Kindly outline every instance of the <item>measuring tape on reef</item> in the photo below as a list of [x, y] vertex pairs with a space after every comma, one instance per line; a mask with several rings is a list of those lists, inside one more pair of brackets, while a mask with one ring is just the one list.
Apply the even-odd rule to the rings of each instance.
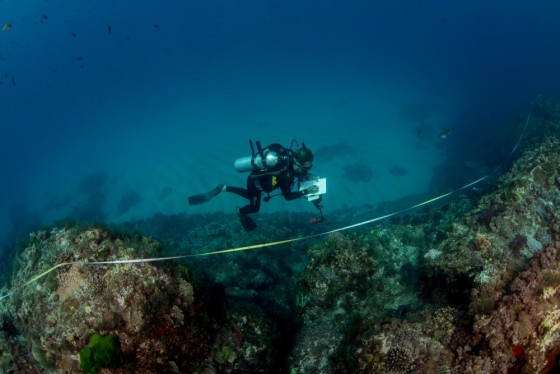
[[316, 234], [283, 240], [246, 246], [232, 248], [195, 254], [140, 259], [118, 260], [110, 261], [68, 262], [60, 263], [52, 267], [27, 281], [18, 287], [13, 289], [4, 295], [0, 296], [0, 301], [10, 296], [19, 289], [31, 284], [44, 277], [53, 271], [61, 267], [73, 265], [108, 265], [129, 264], [146, 263], [177, 260], [189, 258], [232, 253], [237, 252], [276, 246], [314, 238], [348, 230], [380, 221], [435, 202], [469, 188], [483, 181], [498, 170], [515, 151], [518, 147], [521, 141], [531, 117], [530, 112], [517, 142], [510, 153], [507, 158], [490, 173], [459, 188], [450, 192], [435, 197], [401, 210], [385, 215], [377, 217], [357, 223]]

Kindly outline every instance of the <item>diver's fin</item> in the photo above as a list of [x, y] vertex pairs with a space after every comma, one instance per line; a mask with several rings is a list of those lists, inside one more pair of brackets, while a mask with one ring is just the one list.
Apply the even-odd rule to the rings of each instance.
[[254, 230], [257, 226], [253, 219], [251, 219], [248, 215], [239, 213], [240, 221], [245, 230], [249, 232]]
[[208, 201], [219, 194], [222, 190], [224, 186], [224, 185], [220, 184], [210, 191], [206, 193], [191, 196], [188, 198], [189, 202], [189, 205], [196, 205], [204, 203]]

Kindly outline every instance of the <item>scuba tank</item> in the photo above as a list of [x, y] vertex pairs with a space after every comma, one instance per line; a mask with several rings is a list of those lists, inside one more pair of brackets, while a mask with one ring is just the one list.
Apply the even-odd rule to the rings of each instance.
[[[285, 149], [281, 146], [273, 147], [274, 145], [269, 146], [263, 150], [261, 146], [260, 141], [256, 141], [257, 151], [256, 153], [255, 151], [252, 140], [249, 140], [252, 152], [251, 156], [242, 157], [235, 160], [234, 165], [235, 169], [240, 173], [247, 172], [260, 171], [264, 172], [269, 171], [274, 171], [279, 169], [283, 169], [288, 159], [288, 153], [281, 150]], [[273, 150], [272, 148], [278, 148], [278, 151]]]

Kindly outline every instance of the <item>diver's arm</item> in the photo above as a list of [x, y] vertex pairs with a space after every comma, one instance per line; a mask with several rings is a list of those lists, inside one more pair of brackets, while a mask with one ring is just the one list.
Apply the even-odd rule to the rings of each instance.
[[286, 200], [290, 201], [293, 200], [300, 198], [306, 195], [308, 191], [307, 190], [307, 189], [299, 191], [291, 191], [290, 186], [288, 186], [284, 184], [282, 184], [281, 189], [282, 194]]
[[317, 182], [318, 180], [319, 182], [319, 177], [312, 174], [310, 173], [308, 173], [301, 179], [307, 181], [312, 180]]
[[292, 191], [291, 188], [291, 183], [290, 183], [286, 180], [281, 183], [281, 187], [282, 194], [285, 198], [288, 201], [297, 199], [311, 193], [316, 193], [319, 191], [319, 187], [314, 185], [315, 186], [309, 186], [311, 187], [298, 191]]
[[308, 191], [307, 190], [297, 191], [293, 191], [291, 190], [292, 186], [292, 182], [290, 180], [287, 176], [283, 175], [280, 179], [280, 186], [279, 186], [282, 194], [287, 201], [289, 201], [297, 199], [302, 197], [306, 195]]

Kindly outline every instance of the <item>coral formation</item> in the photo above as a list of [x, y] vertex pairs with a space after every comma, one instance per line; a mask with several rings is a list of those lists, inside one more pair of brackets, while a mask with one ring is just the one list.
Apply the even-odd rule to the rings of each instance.
[[467, 358], [460, 364], [461, 372], [468, 373], [493, 372], [530, 372], [534, 373], [551, 372], [551, 368], [556, 367], [559, 354], [560, 340], [560, 284], [559, 280], [560, 242], [556, 242], [539, 253], [513, 281], [510, 286], [510, 291], [499, 300], [497, 308], [488, 315], [478, 315], [473, 326], [474, 337], [471, 344], [478, 353]]
[[[557, 331], [560, 284], [559, 259], [560, 213], [555, 207], [560, 204], [560, 141], [550, 138], [523, 155], [508, 173], [501, 177], [495, 191], [483, 197], [460, 218], [447, 210], [434, 231], [434, 217], [422, 220], [395, 220], [390, 227], [376, 227], [367, 234], [350, 239], [328, 238], [323, 245], [310, 251], [310, 262], [303, 274], [304, 292], [298, 299], [303, 307], [303, 327], [294, 350], [292, 372], [371, 372], [378, 373], [437, 372], [503, 373], [532, 372], [550, 372], [558, 363], [560, 342]], [[380, 307], [400, 298], [409, 302], [400, 302], [393, 314], [388, 307], [379, 313]], [[393, 299], [384, 299], [384, 291], [392, 290]], [[350, 285], [351, 279], [359, 279], [360, 286]], [[396, 282], [389, 281], [395, 273], [399, 274]], [[406, 275], [412, 275], [412, 281], [406, 283]], [[365, 290], [357, 297], [352, 297], [358, 290]], [[335, 254], [346, 259], [341, 263]], [[345, 255], [350, 250], [355, 257]], [[348, 273], [347, 279], [338, 275]]]
[[[273, 360], [266, 356], [273, 352], [274, 334], [271, 323], [253, 308], [246, 308], [244, 316], [220, 316], [207, 308], [201, 289], [196, 294], [189, 268], [178, 264], [170, 263], [161, 267], [150, 264], [94, 265], [81, 264], [82, 261], [95, 260], [128, 259], [156, 255], [160, 247], [152, 238], [131, 234], [113, 234], [99, 227], [73, 228], [44, 230], [33, 234], [28, 246], [19, 254], [12, 282], [18, 291], [3, 303], [2, 318], [13, 327], [13, 338], [4, 333], [3, 339], [8, 348], [2, 352], [11, 356], [2, 360], [2, 364], [16, 371], [21, 369], [17, 340], [25, 339], [33, 357], [25, 357], [37, 367], [52, 371], [79, 372], [81, 367], [89, 372], [95, 372], [101, 367], [118, 365], [137, 372], [195, 372], [223, 365], [223, 355], [213, 356], [212, 352], [228, 350], [222, 338], [224, 328], [231, 330], [234, 322], [243, 338], [235, 351], [236, 357], [242, 357], [242, 366], [250, 371], [260, 368], [266, 371]], [[71, 263], [40, 279], [34, 285], [24, 286], [24, 282], [55, 264], [64, 262]], [[115, 360], [114, 352], [109, 354], [107, 345], [100, 350], [100, 344], [110, 343], [109, 347], [118, 340], [120, 344], [119, 362]], [[256, 329], [265, 339], [254, 339]], [[99, 360], [99, 352], [105, 352], [105, 359]], [[101, 335], [111, 337], [109, 341], [100, 339]], [[237, 322], [237, 318], [247, 321], [247, 325]]]
[[[534, 117], [548, 137], [541, 141], [535, 130], [528, 131], [532, 141], [507, 173], [445, 203], [439, 202], [391, 218], [390, 222], [348, 234], [332, 233], [317, 241], [297, 241], [279, 251], [246, 251], [234, 254], [194, 258], [188, 263], [146, 263], [92, 266], [85, 261], [120, 260], [206, 252], [293, 237], [305, 237], [372, 217], [371, 207], [337, 212], [321, 227], [301, 225], [303, 214], [282, 214], [267, 222], [261, 214], [258, 231], [248, 237], [241, 231], [237, 220], [226, 214], [157, 216], [125, 225], [120, 233], [96, 226], [70, 226], [37, 230], [15, 255], [11, 285], [15, 292], [0, 302], [0, 372], [141, 372], [238, 373], [247, 372], [338, 373], [347, 372], [382, 373], [547, 373], [560, 370], [560, 182], [560, 106], [543, 99], [535, 103]], [[105, 182], [102, 174], [86, 179], [82, 192], [93, 191], [92, 200]], [[349, 172], [360, 181], [371, 177], [371, 172], [360, 165]], [[60, 263], [68, 263], [27, 285], [28, 280]], [[347, 149], [342, 147], [326, 150], [326, 160]], [[90, 360], [97, 350], [106, 354], [104, 360]], [[403, 200], [390, 205], [391, 212], [396, 204], [413, 205]], [[99, 349], [105, 338], [109, 344]]]
[[[190, 352], [176, 363], [180, 367], [189, 365], [189, 361], [202, 359], [209, 343], [200, 338], [204, 326], [203, 320], [195, 311], [202, 307], [194, 298], [194, 292], [186, 271], [181, 271], [179, 265], [172, 267], [173, 272], [165, 273], [152, 265], [91, 266], [75, 263], [43, 278], [31, 287], [22, 287], [12, 298], [7, 306], [20, 331], [29, 338], [34, 356], [43, 367], [77, 371], [80, 366], [76, 355], [87, 345], [87, 340], [93, 333], [110, 334], [119, 338], [124, 359], [135, 361], [144, 368], [166, 368], [169, 361], [174, 361], [179, 352]], [[37, 232], [32, 238], [30, 246], [20, 254], [12, 284], [20, 288], [23, 282], [56, 263], [89, 260], [125, 259], [156, 252], [157, 244], [148, 238], [113, 237], [107, 232], [98, 228], [85, 229], [71, 228]], [[38, 314], [43, 315], [41, 319], [34, 318]]]

